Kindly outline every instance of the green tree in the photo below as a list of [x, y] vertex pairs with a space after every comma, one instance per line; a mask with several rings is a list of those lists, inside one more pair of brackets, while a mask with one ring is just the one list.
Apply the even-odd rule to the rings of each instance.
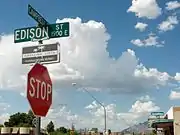
[[10, 127], [10, 126], [9, 122], [5, 121], [4, 124], [5, 127]]
[[74, 135], [78, 135], [80, 134], [76, 131], [75, 130]]
[[30, 124], [33, 128], [34, 126], [32, 123], [32, 122], [35, 117], [32, 111], [33, 110], [29, 110], [27, 116], [27, 122], [29, 126]]
[[10, 117], [8, 121], [4, 122], [4, 125], [7, 127], [34, 127], [34, 124], [33, 126], [32, 121], [35, 117], [32, 112], [32, 111], [27, 112], [29, 113], [21, 113], [19, 112], [12, 115]]
[[47, 132], [50, 133], [55, 131], [54, 128], [54, 124], [51, 120], [47, 126]]
[[4, 127], [4, 125], [2, 124], [0, 124], [0, 127]]
[[80, 134], [76, 131], [75, 130], [74, 135], [78, 135]]
[[56, 130], [59, 132], [64, 133], [64, 134], [68, 132], [66, 128], [65, 127], [61, 127]]
[[67, 129], [67, 135], [70, 135], [71, 129]]

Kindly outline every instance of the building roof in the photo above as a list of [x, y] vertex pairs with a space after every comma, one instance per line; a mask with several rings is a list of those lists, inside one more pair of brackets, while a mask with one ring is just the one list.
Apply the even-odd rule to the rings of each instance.
[[155, 128], [158, 127], [156, 128], [161, 128], [173, 125], [173, 120], [171, 119], [158, 119], [154, 121], [153, 120], [151, 127]]

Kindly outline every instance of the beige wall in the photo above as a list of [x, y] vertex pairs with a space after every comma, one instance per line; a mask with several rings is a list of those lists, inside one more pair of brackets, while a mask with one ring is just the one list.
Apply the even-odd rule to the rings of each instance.
[[111, 135], [121, 135], [120, 132], [112, 132]]
[[34, 135], [34, 133], [35, 129], [33, 128], [18, 127], [3, 127], [1, 128], [0, 129], [0, 135], [8, 135], [6, 134], [10, 135], [8, 134], [18, 135], [16, 134], [20, 135], [22, 134], [25, 135]]
[[174, 127], [174, 135], [180, 135], [180, 107], [173, 107], [173, 113], [174, 121], [173, 125]]

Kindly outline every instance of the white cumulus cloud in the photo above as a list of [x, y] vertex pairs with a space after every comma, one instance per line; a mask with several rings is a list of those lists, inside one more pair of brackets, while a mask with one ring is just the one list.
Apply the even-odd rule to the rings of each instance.
[[8, 113], [1, 113], [0, 116], [0, 124], [4, 124], [4, 122], [8, 120], [10, 116], [10, 114]]
[[162, 40], [161, 42], [159, 41], [158, 40], [159, 37], [153, 34], [149, 34], [148, 37], [148, 38], [142, 40], [140, 39], [133, 39], [132, 38], [131, 43], [139, 47], [152, 47], [150, 46], [159, 47], [163, 47], [164, 46]]
[[[127, 49], [127, 51], [122, 52], [121, 56], [117, 59], [111, 58], [107, 49], [108, 44], [108, 40], [110, 40], [110, 34], [107, 33], [105, 25], [102, 23], [91, 20], [87, 22], [82, 22], [81, 18], [70, 19], [72, 18], [68, 18], [61, 20], [58, 19], [57, 22], [70, 22], [70, 37], [47, 40], [44, 41], [45, 44], [57, 42], [61, 43], [61, 63], [55, 64], [47, 65], [51, 77], [53, 82], [53, 89], [59, 89], [71, 87], [71, 85], [74, 81], [84, 87], [89, 87], [92, 89], [106, 89], [116, 93], [123, 92], [127, 93], [132, 92], [142, 92], [147, 90], [150, 88], [154, 88], [158, 85], [164, 84], [169, 80], [160, 80], [158, 75], [160, 75], [161, 72], [156, 69], [159, 74], [155, 76], [153, 75], [154, 73], [146, 67], [139, 68], [140, 62], [139, 58], [137, 58], [135, 53], [132, 49]], [[26, 87], [26, 81], [28, 72], [32, 66], [26, 65], [21, 64], [22, 47], [36, 45], [36, 42], [27, 42], [15, 44], [13, 42], [13, 35], [2, 35], [0, 43], [0, 51], [3, 55], [0, 56], [0, 62], [4, 64], [0, 66], [0, 90], [14, 90], [18, 91], [22, 94]], [[157, 40], [156, 42], [157, 37], [151, 37], [142, 42], [147, 46], [158, 45]], [[144, 68], [146, 71], [148, 75], [144, 75]], [[139, 71], [137, 76], [137, 70]]]
[[180, 98], [180, 92], [174, 91], [172, 90], [169, 96], [170, 100], [179, 100]]
[[168, 19], [164, 21], [158, 25], [158, 29], [163, 32], [170, 31], [168, 30], [173, 30], [175, 28], [175, 24], [176, 26], [179, 22], [179, 19], [178, 21], [177, 16], [170, 16], [167, 18]]
[[179, 8], [180, 8], [180, 2], [176, 1], [170, 1], [166, 3], [166, 9], [169, 10], [173, 10]]
[[[177, 90], [180, 90], [179, 84], [175, 85], [176, 88], [173, 90], [172, 89], [169, 95], [169, 99], [172, 100], [179, 100], [180, 98], [180, 91]], [[173, 78], [174, 80], [180, 83], [180, 73], [177, 72]]]
[[[118, 104], [113, 104], [105, 105], [106, 110], [107, 114], [107, 118], [108, 124], [110, 127], [111, 128], [113, 128], [115, 122], [116, 123], [121, 123], [119, 124], [123, 127], [126, 127], [134, 124], [141, 121], [144, 118], [149, 115], [149, 113], [153, 111], [157, 111], [160, 110], [160, 107], [155, 104], [147, 94], [146, 96], [142, 96], [141, 98], [134, 102], [131, 108], [128, 112], [119, 112], [117, 108], [118, 106]], [[92, 119], [95, 119], [96, 123], [96, 124], [100, 125], [99, 124], [103, 126], [104, 111], [102, 107], [95, 101], [93, 101], [93, 102], [85, 107], [85, 109], [89, 110], [89, 113], [93, 116]]]
[[141, 32], [145, 30], [148, 25], [149, 24], [139, 22], [135, 25], [135, 29], [139, 29]]
[[134, 12], [137, 17], [142, 18], [142, 17], [150, 19], [154, 19], [156, 18], [160, 15], [161, 15], [162, 10], [158, 5], [157, 1], [155, 0], [132, 0], [132, 4], [127, 11], [128, 12]]
[[153, 78], [158, 80], [163, 83], [169, 80], [171, 77], [167, 72], [160, 72], [155, 68], [151, 68], [148, 70], [149, 69], [145, 68], [141, 63], [136, 70], [135, 72], [135, 76], [143, 77], [147, 78], [145, 77], [153, 77]]
[[11, 105], [5, 102], [3, 97], [1, 95], [0, 97], [0, 124], [4, 124], [4, 120], [5, 122], [9, 117], [10, 116], [8, 112], [8, 110], [11, 106]]
[[174, 78], [176, 81], [180, 81], [180, 73], [176, 73], [176, 76], [175, 74]]
[[144, 101], [146, 102], [138, 100], [139, 101], [137, 101], [133, 104], [131, 110], [130, 108], [130, 112], [137, 113], [147, 113], [148, 116], [149, 112], [157, 111], [160, 110], [160, 107], [155, 105], [157, 104], [153, 103], [155, 102], [149, 101]]

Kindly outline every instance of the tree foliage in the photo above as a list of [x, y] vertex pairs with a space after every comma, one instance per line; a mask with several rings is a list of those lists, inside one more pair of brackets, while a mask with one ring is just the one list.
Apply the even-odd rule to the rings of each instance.
[[4, 125], [7, 127], [34, 127], [33, 123], [32, 125], [32, 120], [36, 117], [32, 114], [34, 113], [30, 110], [28, 113], [21, 113], [19, 112], [12, 115], [10, 117], [8, 121], [4, 122]]
[[54, 124], [51, 120], [47, 126], [47, 132], [50, 133], [55, 131], [54, 128]]
[[64, 127], [60, 127], [59, 129], [58, 127], [56, 131], [63, 133], [67, 133], [69, 131]]

